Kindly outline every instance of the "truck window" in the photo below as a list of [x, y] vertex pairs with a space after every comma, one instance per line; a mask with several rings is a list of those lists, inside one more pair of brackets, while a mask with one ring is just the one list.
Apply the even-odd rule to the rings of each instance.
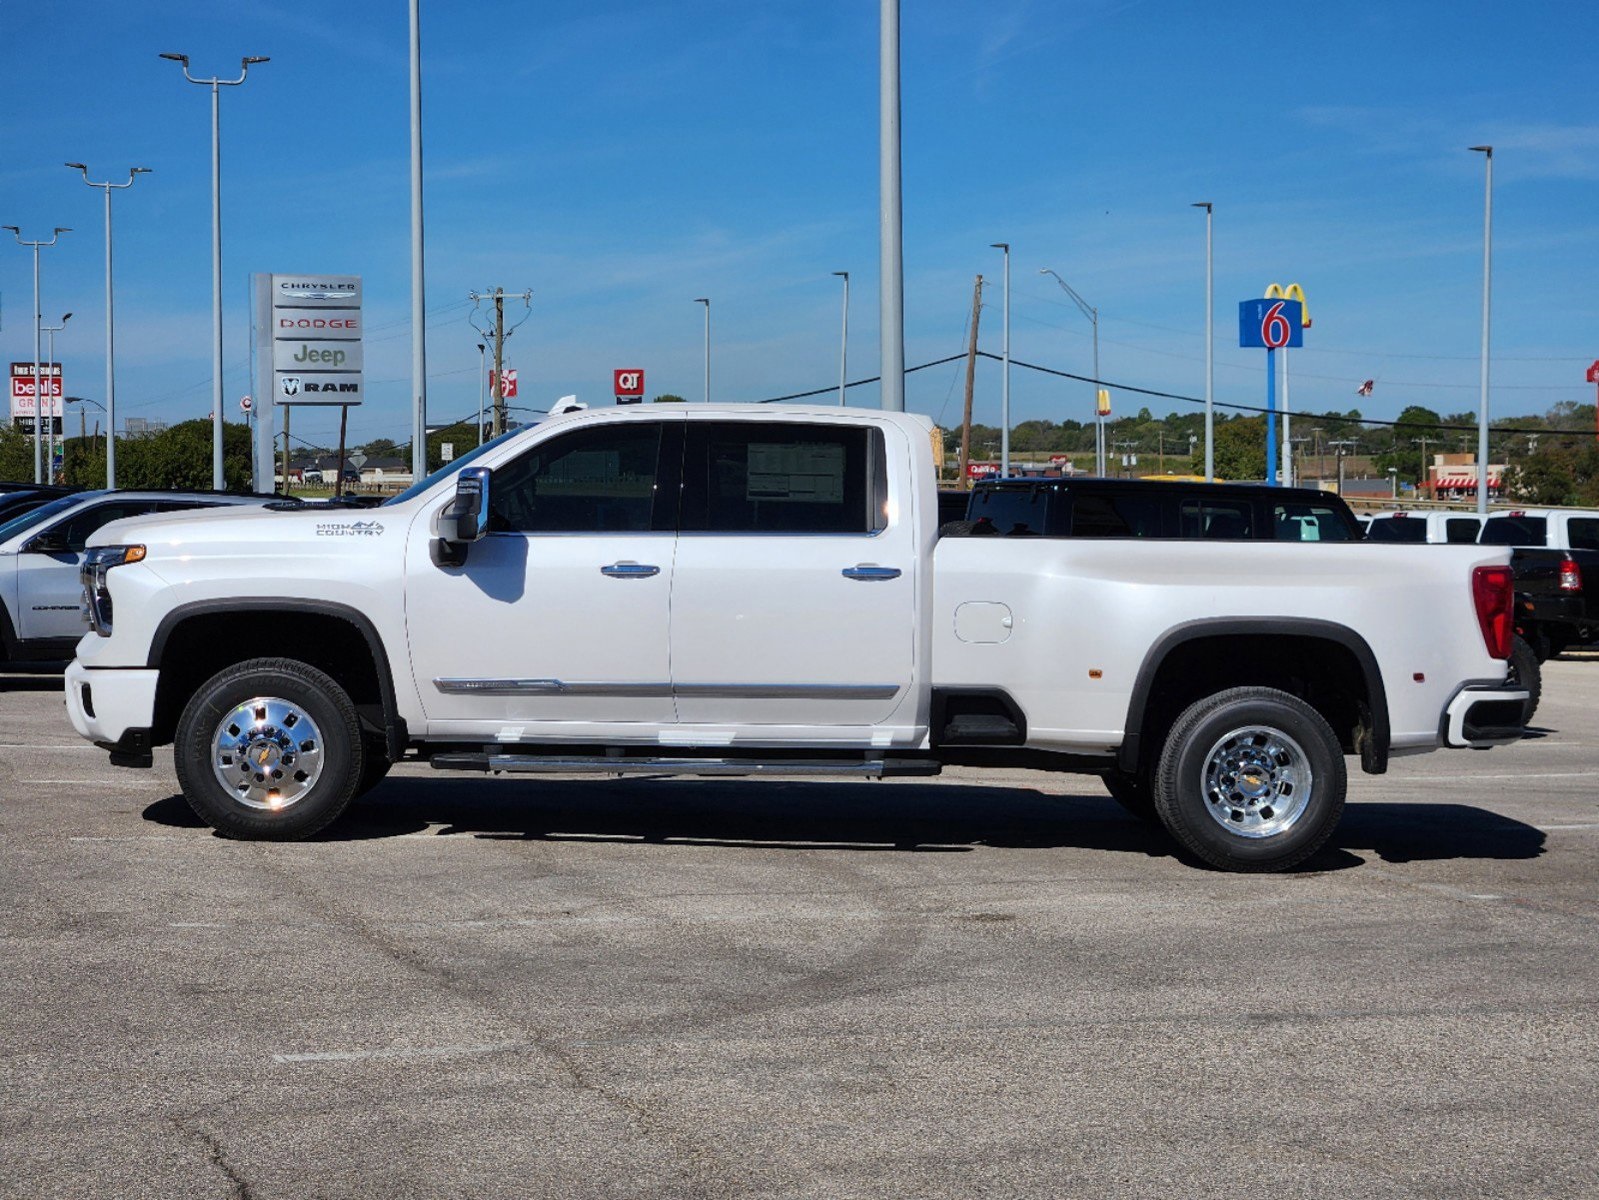
[[1446, 541], [1451, 544], [1466, 543], [1476, 543], [1481, 529], [1481, 522], [1474, 518], [1450, 518], [1445, 521]]
[[690, 421], [687, 426], [681, 528], [685, 532], [811, 535], [869, 534], [886, 527], [886, 459], [881, 431], [874, 428], [774, 422]]
[[1274, 506], [1274, 536], [1277, 541], [1347, 542], [1360, 540], [1361, 534], [1342, 510], [1326, 505], [1307, 503], [1295, 503]]
[[1179, 511], [1179, 536], [1183, 538], [1202, 538], [1232, 540], [1252, 539], [1253, 534], [1252, 506], [1246, 503], [1209, 500], [1186, 500], [1181, 503]]
[[1573, 517], [1568, 522], [1568, 531], [1569, 545], [1570, 549], [1599, 550], [1599, 519]]
[[987, 526], [976, 532], [1013, 536], [1040, 536], [1050, 533], [1049, 512], [1054, 502], [1054, 492], [1043, 488], [987, 488], [974, 492], [967, 513], [967, 520]]
[[1372, 542], [1399, 543], [1426, 543], [1426, 522], [1424, 518], [1402, 518], [1373, 519], [1367, 530], [1366, 539]]
[[662, 428], [660, 423], [629, 421], [576, 430], [541, 444], [492, 473], [490, 532], [559, 533], [605, 533], [646, 532], [654, 529], [654, 510]]
[[1484, 524], [1478, 540], [1482, 544], [1527, 547], [1542, 547], [1546, 545], [1547, 529], [1547, 519], [1542, 517], [1524, 517], [1500, 516], [1489, 518]]
[[1071, 537], [1142, 538], [1162, 538], [1162, 500], [1151, 496], [1124, 494], [1080, 494], [1072, 498]]

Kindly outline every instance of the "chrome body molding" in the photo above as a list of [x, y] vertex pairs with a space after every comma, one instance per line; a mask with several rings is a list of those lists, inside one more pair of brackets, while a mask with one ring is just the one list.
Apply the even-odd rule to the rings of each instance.
[[758, 684], [696, 683], [675, 684], [649, 681], [585, 682], [550, 679], [436, 678], [432, 681], [439, 692], [451, 695], [517, 696], [569, 695], [574, 696], [624, 696], [753, 699], [889, 699], [899, 694], [902, 686], [895, 684]]

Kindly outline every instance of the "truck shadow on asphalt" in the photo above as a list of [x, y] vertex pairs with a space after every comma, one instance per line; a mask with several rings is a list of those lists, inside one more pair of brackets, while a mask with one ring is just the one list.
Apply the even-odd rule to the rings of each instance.
[[[1028, 788], [951, 785], [629, 780], [541, 781], [435, 779], [395, 777], [355, 804], [315, 841], [385, 839], [425, 833], [506, 841], [605, 842], [667, 847], [680, 846], [937, 854], [961, 854], [983, 849], [1073, 848], [1188, 859], [1162, 830], [1131, 817], [1109, 798], [1090, 792], [1060, 796]], [[1298, 869], [1307, 873], [1359, 867], [1366, 852], [1388, 863], [1457, 859], [1511, 860], [1536, 858], [1543, 853], [1546, 834], [1529, 825], [1467, 804], [1351, 803], [1328, 846]], [[202, 827], [180, 795], [146, 807], [144, 819], [170, 827]]]

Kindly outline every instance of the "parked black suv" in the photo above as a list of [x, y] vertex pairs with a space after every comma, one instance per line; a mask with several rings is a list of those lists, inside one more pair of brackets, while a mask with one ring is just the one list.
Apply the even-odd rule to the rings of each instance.
[[1026, 477], [980, 482], [971, 493], [965, 519], [944, 525], [943, 536], [1013, 536], [1305, 541], [1360, 541], [1363, 535], [1355, 516], [1339, 496], [1313, 489], [1270, 488], [1265, 485], [1082, 478]]

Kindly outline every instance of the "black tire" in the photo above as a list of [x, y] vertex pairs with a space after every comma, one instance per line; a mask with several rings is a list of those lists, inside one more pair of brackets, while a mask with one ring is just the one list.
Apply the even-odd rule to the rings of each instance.
[[[328, 674], [295, 659], [263, 658], [243, 662], [218, 673], [196, 690], [177, 723], [174, 751], [175, 768], [184, 796], [201, 819], [226, 836], [252, 840], [295, 840], [310, 836], [334, 821], [347, 807], [363, 777], [365, 753], [358, 718], [347, 692]], [[272, 758], [267, 769], [275, 769], [285, 791], [295, 786], [314, 756], [314, 773], [300, 781], [306, 790], [279, 807], [244, 792], [279, 786], [258, 773], [252, 787], [248, 762], [259, 750], [267, 755], [277, 750], [277, 742], [252, 742], [246, 750], [229, 756], [229, 775], [236, 765], [241, 774], [237, 792], [224, 784], [213, 767], [213, 740], [224, 733], [224, 722], [250, 700], [271, 697], [274, 709], [258, 708], [254, 725], [245, 717], [229, 728], [229, 738], [263, 737], [280, 739], [297, 758]], [[274, 712], [289, 712], [280, 731], [264, 720]], [[305, 720], [318, 735], [301, 741], [293, 729], [306, 730]]]
[[1152, 823], [1158, 822], [1147, 774], [1115, 770], [1105, 772], [1101, 777], [1109, 794], [1127, 811], [1140, 820]]
[[[1198, 700], [1182, 713], [1167, 736], [1152, 778], [1153, 805], [1162, 825], [1182, 846], [1212, 866], [1233, 872], [1284, 871], [1316, 853], [1334, 832], [1343, 810], [1347, 786], [1344, 758], [1336, 735], [1321, 714], [1289, 693], [1263, 687], [1238, 687]], [[1229, 786], [1234, 803], [1223, 807], [1211, 801], [1207, 768], [1214, 761], [1218, 786]], [[1244, 794], [1251, 785], [1261, 788], [1253, 800]], [[1258, 731], [1228, 743], [1230, 735]]]
[[1523, 725], [1530, 725], [1541, 698], [1541, 667], [1531, 645], [1519, 635], [1513, 638], [1512, 651], [1508, 662], [1506, 682], [1514, 686], [1525, 687], [1530, 694], [1521, 715]]

